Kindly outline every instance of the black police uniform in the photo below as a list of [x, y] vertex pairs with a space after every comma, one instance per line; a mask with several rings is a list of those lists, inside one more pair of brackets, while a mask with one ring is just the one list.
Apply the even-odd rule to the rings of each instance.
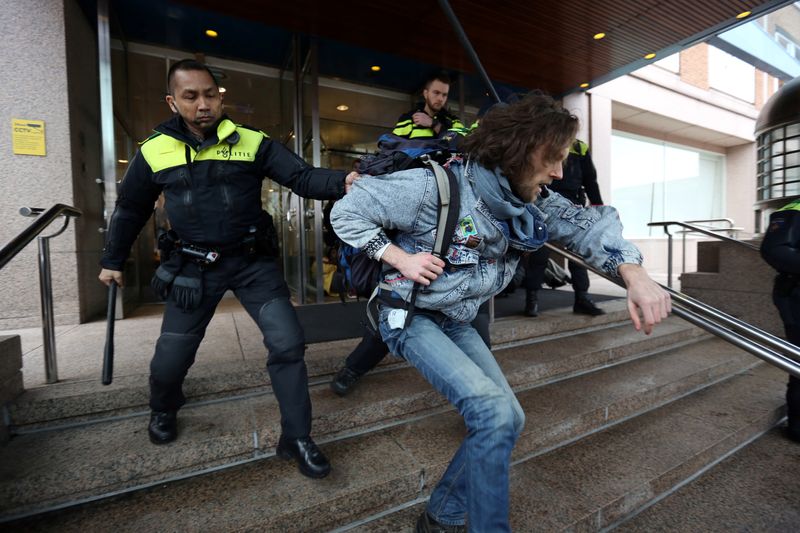
[[[588, 145], [577, 139], [570, 149], [568, 157], [564, 165], [563, 176], [562, 180], [554, 180], [549, 189], [562, 195], [577, 205], [586, 206], [587, 197], [591, 205], [603, 205], [597, 180], [596, 170], [592, 161]], [[549, 256], [549, 251], [545, 246], [529, 254], [525, 263], [526, 275], [522, 285], [529, 293], [540, 289], [544, 281], [544, 274]], [[569, 261], [568, 265], [574, 290], [577, 298], [585, 297], [590, 285], [588, 273], [586, 269], [575, 263]]]
[[[775, 279], [773, 291], [773, 301], [784, 323], [786, 337], [792, 343], [800, 347], [800, 200], [795, 200], [770, 216], [770, 223], [761, 246], [762, 257], [779, 272]], [[786, 393], [789, 436], [800, 442], [800, 379], [790, 375]]]
[[[277, 244], [271, 217], [261, 207], [261, 186], [266, 176], [306, 198], [335, 199], [343, 196], [345, 172], [314, 168], [260, 131], [237, 125], [225, 116], [218, 122], [215, 132], [202, 142], [191, 136], [181, 117], [177, 115], [155, 128], [156, 134], [145, 141], [131, 163], [120, 186], [117, 204], [110, 223], [101, 264], [104, 268], [121, 271], [134, 241], [152, 213], [159, 194], [164, 192], [166, 212], [180, 245], [198, 250], [219, 252], [219, 260], [207, 266], [175, 251], [166, 263], [178, 267], [162, 281], [172, 282], [160, 334], [150, 368], [151, 409], [158, 412], [175, 411], [185, 403], [182, 384], [218, 303], [227, 289], [231, 289], [261, 329], [268, 352], [267, 367], [280, 409], [283, 434], [288, 439], [308, 437], [311, 427], [311, 408], [304, 354], [305, 336], [289, 299], [289, 291], [276, 260]], [[187, 293], [191, 296], [176, 299], [176, 292]]]

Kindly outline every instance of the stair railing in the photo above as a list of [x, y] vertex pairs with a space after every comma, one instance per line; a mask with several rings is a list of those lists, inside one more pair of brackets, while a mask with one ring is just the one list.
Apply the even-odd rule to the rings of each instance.
[[[673, 314], [744, 350], [778, 368], [800, 379], [800, 348], [780, 338], [671, 288], [662, 286], [671, 296]], [[545, 246], [567, 259], [580, 265], [621, 287], [626, 288], [621, 278], [611, 276], [590, 266], [581, 257], [546, 242]]]
[[33, 222], [0, 250], [0, 270], [58, 217], [63, 217], [64, 221], [62, 226], [56, 233], [38, 238], [38, 257], [40, 290], [46, 382], [50, 384], [58, 381], [55, 339], [55, 324], [54, 320], [49, 240], [63, 233], [67, 228], [70, 218], [82, 216], [82, 212], [75, 207], [63, 204], [57, 204], [47, 210], [40, 208], [23, 207], [19, 209], [20, 215], [37, 218]]
[[[723, 232], [728, 233], [735, 233], [743, 230], [743, 228], [733, 227], [734, 221], [728, 218], [720, 218], [716, 219], [697, 220], [687, 221], [674, 221], [652, 222], [647, 225], [651, 227], [662, 226], [665, 233], [668, 237], [668, 269], [667, 286], [672, 288], [673, 235], [669, 232], [669, 227], [675, 225], [685, 228], [682, 232], [682, 274], [686, 269], [686, 235], [690, 233], [697, 233], [706, 235], [716, 239], [728, 242], [732, 242], [745, 247], [756, 249], [752, 244], [743, 242], [731, 237], [718, 234]], [[729, 227], [718, 228], [716, 227], [705, 227], [699, 226], [696, 224], [709, 223], [714, 223], [721, 222], [729, 224]]]

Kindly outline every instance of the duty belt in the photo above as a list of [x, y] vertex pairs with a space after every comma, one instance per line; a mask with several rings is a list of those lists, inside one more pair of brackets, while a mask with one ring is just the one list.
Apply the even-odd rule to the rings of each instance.
[[177, 249], [180, 253], [197, 262], [204, 265], [211, 265], [217, 262], [223, 257], [233, 257], [254, 255], [256, 252], [256, 234], [250, 234], [241, 242], [225, 246], [208, 246], [195, 244], [184, 241], [178, 241], [177, 245]]

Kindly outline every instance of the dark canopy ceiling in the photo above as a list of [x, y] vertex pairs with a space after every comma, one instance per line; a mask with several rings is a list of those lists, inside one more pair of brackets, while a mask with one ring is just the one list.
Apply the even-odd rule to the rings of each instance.
[[[217, 0], [112, 0], [112, 31], [123, 40], [147, 42], [210, 55], [240, 59], [275, 66], [285, 66], [293, 32], [320, 38], [320, 73], [409, 92], [417, 89], [434, 67], [475, 74], [475, 70], [437, 0], [238, 0], [224, 3]], [[450, 5], [463, 26], [490, 77], [512, 90], [539, 88], [558, 96], [577, 90], [581, 83], [599, 84], [648, 64], [644, 54], [657, 53], [654, 61], [789, 3], [793, 0], [555, 0], [541, 1], [479, 0], [450, 0]], [[467, 76], [467, 93], [479, 96], [485, 89], [476, 76]], [[208, 27], [219, 30], [219, 38], [211, 39], [203, 34]], [[93, 0], [79, 0], [92, 13]], [[381, 72], [370, 72], [370, 65], [382, 64]], [[738, 21], [736, 15], [751, 10], [750, 16]], [[599, 41], [592, 38], [600, 31], [607, 35]]]
[[[787, 0], [553, 0], [546, 1], [472, 0], [451, 0], [451, 5], [490, 75], [493, 79], [519, 87], [543, 89], [554, 94], [563, 94], [575, 89], [580, 83], [605, 81], [646, 64], [645, 54], [656, 52], [658, 58], [705, 39], [737, 23], [736, 15], [745, 11], [753, 11], [749, 19], [791, 2]], [[336, 1], [286, 0], [275, 1], [243, 0], [221, 4], [218, 0], [192, 0], [185, 3], [234, 16], [260, 21], [267, 25], [332, 39], [468, 73], [475, 71], [437, 1], [431, 0], [340, 0]], [[597, 32], [607, 33], [603, 40], [592, 39]]]

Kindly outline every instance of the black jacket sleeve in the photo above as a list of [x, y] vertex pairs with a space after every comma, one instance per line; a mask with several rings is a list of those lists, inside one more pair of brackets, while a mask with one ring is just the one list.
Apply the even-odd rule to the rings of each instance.
[[106, 236], [106, 243], [100, 263], [102, 267], [113, 270], [121, 271], [133, 244], [141, 230], [153, 212], [155, 203], [161, 191], [161, 187], [152, 182], [152, 171], [139, 151], [132, 160], [119, 187], [116, 206], [111, 218]]
[[337, 199], [343, 197], [345, 190], [344, 182], [347, 172], [313, 167], [309, 165], [298, 156], [279, 143], [265, 138], [259, 149], [260, 167], [264, 175], [284, 186], [288, 187], [295, 193], [306, 198], [322, 200]]
[[597, 181], [597, 173], [591, 157], [590, 151], [587, 151], [583, 157], [581, 157], [580, 164], [582, 176], [583, 186], [590, 203], [593, 205], [603, 205], [599, 187]]
[[761, 254], [765, 261], [778, 271], [782, 273], [800, 275], [800, 211], [789, 210], [774, 212], [770, 217], [770, 223], [761, 246]]

